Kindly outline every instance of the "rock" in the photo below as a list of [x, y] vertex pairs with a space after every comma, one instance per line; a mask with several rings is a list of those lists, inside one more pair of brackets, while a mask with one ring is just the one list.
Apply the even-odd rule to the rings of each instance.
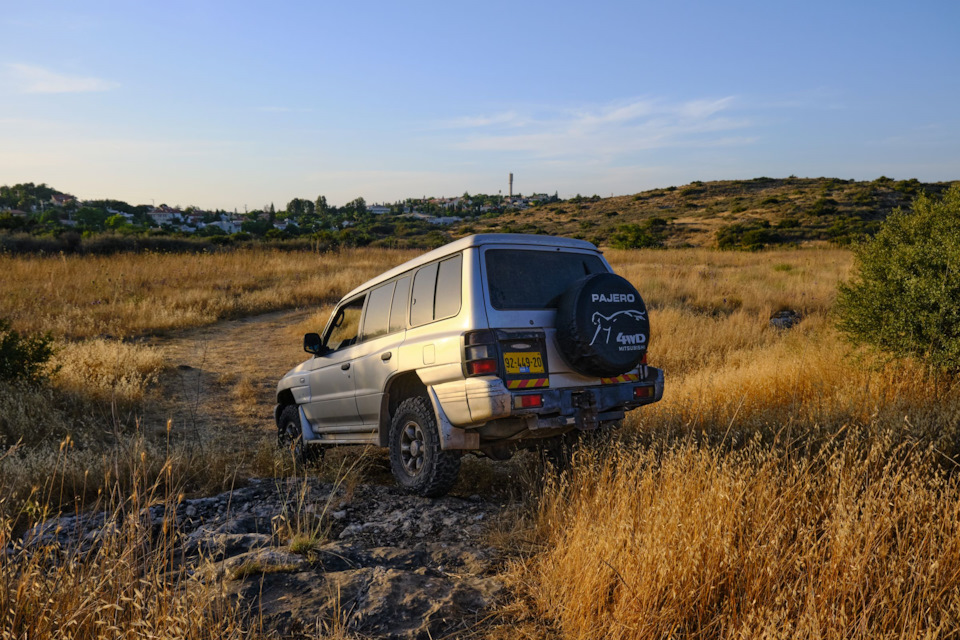
[[[32, 528], [22, 539], [37, 544], [60, 542], [66, 548], [89, 549], [130, 522], [147, 525], [146, 531], [157, 536], [158, 526], [176, 525], [175, 539], [182, 547], [185, 569], [203, 581], [218, 582], [217, 591], [262, 614], [268, 634], [302, 637], [304, 630], [315, 629], [317, 618], [344, 620], [345, 635], [407, 638], [460, 636], [485, 615], [502, 586], [495, 572], [500, 565], [498, 553], [485, 544], [486, 525], [501, 508], [474, 496], [467, 500], [451, 497], [432, 499], [411, 496], [394, 487], [358, 485], [351, 494], [350, 505], [323, 513], [334, 487], [315, 478], [277, 479], [249, 480], [245, 486], [216, 496], [188, 499], [177, 505], [176, 518], [160, 504], [114, 522], [113, 514], [93, 513], [51, 519]], [[277, 543], [280, 539], [309, 541], [296, 552]], [[319, 539], [327, 530], [320, 525], [332, 525], [331, 540]]]
[[802, 318], [801, 314], [792, 310], [782, 310], [771, 315], [769, 322], [770, 326], [776, 329], [789, 329], [798, 324]]
[[222, 564], [223, 570], [229, 574], [233, 574], [234, 578], [265, 573], [284, 572], [290, 573], [300, 571], [307, 567], [308, 563], [303, 557], [284, 549], [264, 548], [247, 552], [224, 560]]

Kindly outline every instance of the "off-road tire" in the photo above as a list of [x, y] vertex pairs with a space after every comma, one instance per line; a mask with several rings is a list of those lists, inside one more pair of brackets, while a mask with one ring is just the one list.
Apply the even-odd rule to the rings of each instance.
[[288, 405], [282, 410], [278, 424], [278, 447], [283, 451], [288, 451], [297, 467], [305, 467], [318, 462], [323, 458], [324, 450], [322, 446], [303, 443], [303, 431], [298, 407], [294, 405]]
[[584, 277], [576, 282], [561, 296], [556, 315], [557, 342], [560, 352], [571, 367], [581, 374], [599, 377], [612, 377], [628, 372], [640, 363], [646, 351], [650, 331], [646, 308], [641, 296], [629, 281], [614, 273], [600, 273]]
[[415, 396], [401, 402], [392, 419], [389, 434], [389, 447], [391, 470], [399, 485], [411, 493], [425, 497], [438, 497], [446, 494], [456, 482], [460, 467], [460, 451], [445, 451], [441, 449], [437, 422], [432, 406], [426, 397]]

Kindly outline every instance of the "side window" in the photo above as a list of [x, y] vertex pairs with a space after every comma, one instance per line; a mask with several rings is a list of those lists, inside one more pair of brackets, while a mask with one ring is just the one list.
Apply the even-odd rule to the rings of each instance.
[[462, 256], [458, 255], [440, 263], [437, 278], [435, 301], [435, 310], [434, 319], [439, 320], [457, 315], [461, 307], [461, 278]]
[[347, 303], [338, 309], [325, 341], [325, 345], [332, 350], [338, 350], [351, 346], [357, 341], [360, 325], [360, 320], [363, 308], [364, 295]]
[[395, 283], [391, 282], [373, 290], [369, 295], [369, 301], [364, 315], [362, 333], [363, 340], [372, 339], [387, 334], [389, 327], [390, 306], [393, 298]]
[[394, 332], [403, 330], [406, 326], [407, 310], [407, 305], [410, 289], [411, 277], [407, 276], [397, 281], [390, 314], [389, 331]]
[[415, 327], [430, 322], [434, 319], [434, 297], [438, 266], [437, 262], [420, 268], [414, 276], [410, 316], [410, 324]]

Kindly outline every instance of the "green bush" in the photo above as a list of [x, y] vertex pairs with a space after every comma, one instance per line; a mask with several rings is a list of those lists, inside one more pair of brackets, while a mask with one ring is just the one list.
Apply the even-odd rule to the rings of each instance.
[[650, 230], [649, 224], [642, 226], [638, 224], [626, 224], [620, 226], [609, 238], [609, 244], [613, 247], [619, 249], [632, 249], [657, 247], [661, 246], [661, 242]]
[[897, 209], [882, 223], [876, 236], [856, 249], [855, 276], [849, 284], [840, 284], [837, 305], [839, 327], [852, 342], [877, 348], [898, 357], [910, 356], [918, 358], [941, 371], [960, 373], [960, 233], [960, 187], [954, 186], [938, 201], [921, 194], [914, 201], [912, 214]]
[[813, 203], [809, 210], [810, 215], [819, 216], [835, 214], [837, 211], [838, 202], [834, 199], [825, 197], [821, 197]]
[[0, 318], [0, 381], [19, 382], [33, 385], [37, 385], [45, 381], [50, 372], [47, 365], [54, 352], [52, 344], [53, 340], [49, 334], [26, 337], [11, 329], [11, 324], [8, 320]]

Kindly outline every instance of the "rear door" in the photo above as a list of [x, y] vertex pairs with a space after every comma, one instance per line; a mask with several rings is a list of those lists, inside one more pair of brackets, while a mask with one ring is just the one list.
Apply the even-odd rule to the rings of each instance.
[[356, 393], [356, 401], [360, 419], [365, 425], [375, 425], [379, 423], [381, 404], [387, 379], [398, 370], [399, 362], [398, 349], [404, 338], [411, 277], [406, 276], [373, 289], [370, 294], [361, 329], [361, 341], [357, 348], [357, 356], [354, 362]]

